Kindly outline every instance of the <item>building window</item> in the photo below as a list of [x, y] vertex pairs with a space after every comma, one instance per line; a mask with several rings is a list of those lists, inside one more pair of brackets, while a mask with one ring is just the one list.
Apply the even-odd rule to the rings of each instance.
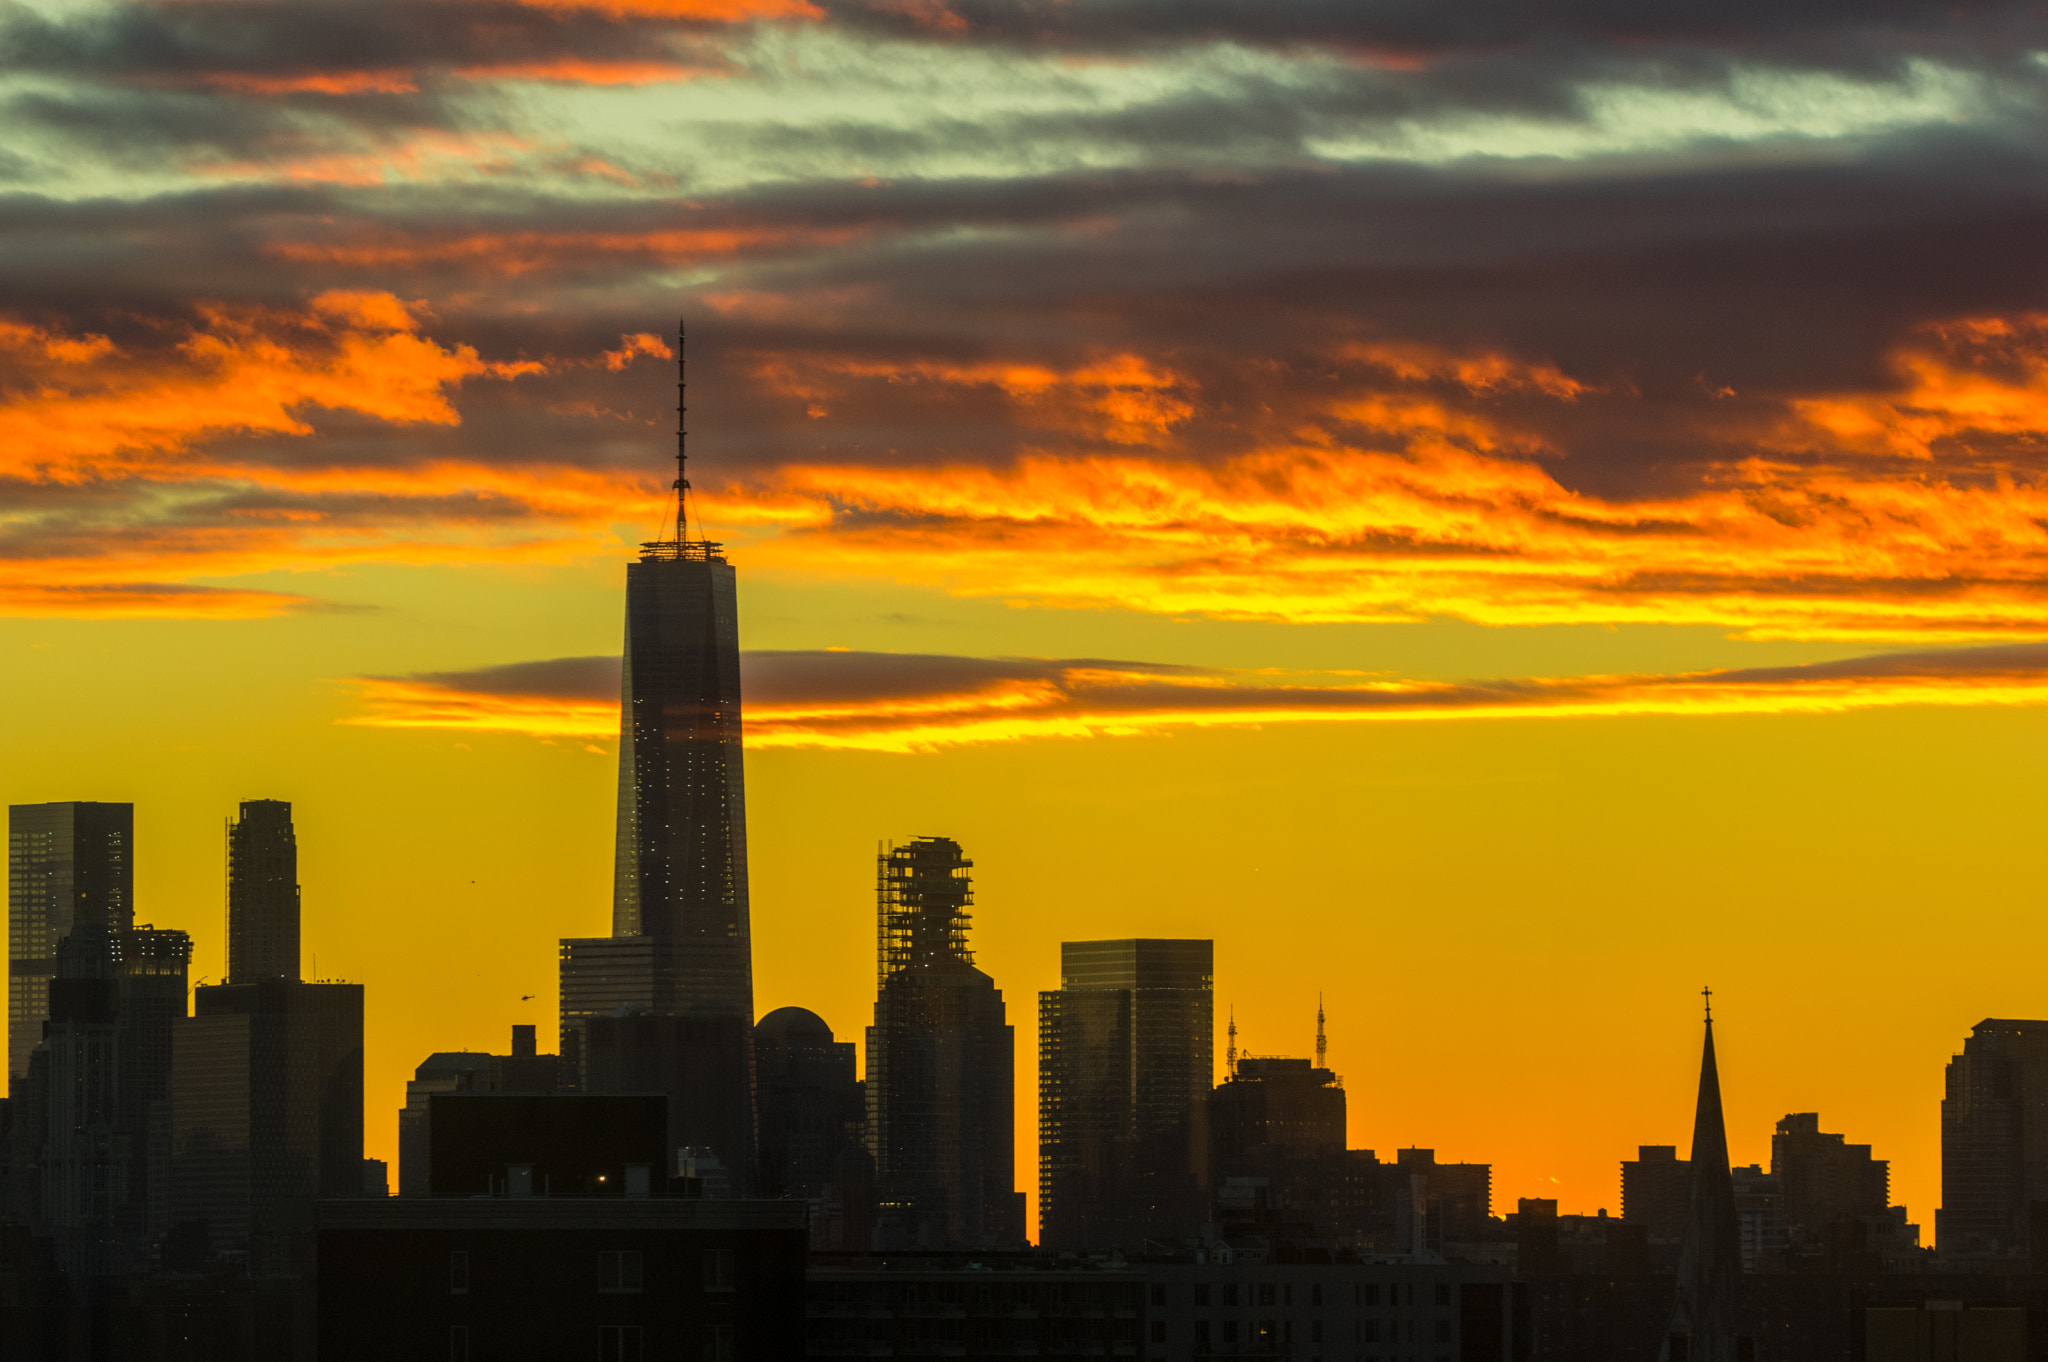
[[1363, 1286], [1363, 1298], [1361, 1303], [1366, 1306], [1376, 1306], [1378, 1302], [1378, 1288], [1376, 1283], [1368, 1283]]
[[469, 1255], [467, 1251], [455, 1251], [450, 1253], [449, 1289], [451, 1294], [466, 1294], [469, 1289]]
[[639, 1294], [643, 1288], [642, 1254], [638, 1251], [604, 1251], [599, 1253], [599, 1292], [607, 1294]]
[[600, 1326], [599, 1331], [599, 1362], [642, 1362], [642, 1329], [638, 1326]]
[[1374, 1320], [1363, 1321], [1364, 1341], [1368, 1343], [1378, 1343], [1378, 1323]]
[[1257, 1288], [1258, 1294], [1257, 1304], [1266, 1308], [1275, 1304], [1275, 1286], [1271, 1283], [1260, 1283]]
[[1319, 1319], [1311, 1322], [1310, 1342], [1320, 1344], [1323, 1340], [1322, 1323]]
[[1282, 1305], [1291, 1309], [1292, 1303], [1292, 1283], [1287, 1283], [1282, 1285]]
[[1166, 1303], [1166, 1289], [1164, 1283], [1156, 1283], [1151, 1286], [1151, 1305], [1155, 1307], [1164, 1307]]
[[1438, 1307], [1449, 1307], [1451, 1303], [1451, 1287], [1447, 1284], [1438, 1284], [1435, 1291], [1436, 1303]]
[[1448, 1319], [1436, 1321], [1435, 1330], [1435, 1342], [1448, 1344], [1451, 1340], [1451, 1323]]
[[735, 1289], [734, 1268], [734, 1252], [730, 1247], [704, 1250], [702, 1263], [703, 1279], [703, 1289], [707, 1291], [730, 1291]]
[[1210, 1303], [1210, 1290], [1208, 1282], [1194, 1284], [1194, 1304], [1199, 1308], [1207, 1308]]
[[1210, 1343], [1210, 1322], [1206, 1320], [1195, 1321], [1194, 1329], [1197, 1352], [1207, 1349]]
[[469, 1362], [469, 1330], [467, 1326], [457, 1325], [449, 1329], [449, 1362]]
[[1320, 1282], [1310, 1285], [1310, 1303], [1312, 1307], [1321, 1307], [1323, 1303], [1323, 1286]]
[[1151, 1325], [1151, 1341], [1156, 1344], [1164, 1344], [1167, 1340], [1167, 1323], [1163, 1320], [1154, 1320]]
[[1229, 1344], [1234, 1344], [1237, 1340], [1238, 1329], [1237, 1320], [1226, 1320], [1222, 1322], [1222, 1341]]
[[703, 1343], [703, 1362], [736, 1362], [733, 1327], [729, 1325], [713, 1325], [705, 1327]]

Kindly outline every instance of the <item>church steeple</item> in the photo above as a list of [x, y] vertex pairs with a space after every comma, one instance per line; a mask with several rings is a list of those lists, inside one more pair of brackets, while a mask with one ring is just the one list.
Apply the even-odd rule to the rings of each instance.
[[1691, 1155], [1689, 1204], [1672, 1314], [1658, 1362], [1750, 1362], [1754, 1355], [1751, 1340], [1741, 1335], [1741, 1252], [1712, 1026], [1710, 989], [1703, 989], [1707, 1010]]

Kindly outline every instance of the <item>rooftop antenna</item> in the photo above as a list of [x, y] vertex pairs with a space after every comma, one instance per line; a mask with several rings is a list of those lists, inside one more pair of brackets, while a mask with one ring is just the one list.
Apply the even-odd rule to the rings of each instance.
[[1319, 990], [1315, 1048], [1315, 1068], [1327, 1068], [1327, 1038], [1325, 1030], [1325, 1017], [1323, 1003], [1323, 996]]
[[677, 351], [678, 383], [677, 476], [673, 488], [677, 492], [676, 541], [679, 545], [687, 541], [686, 501], [689, 488], [686, 472], [686, 410], [685, 328], [684, 319], [679, 317]]
[[1237, 1041], [1237, 1030], [1234, 1019], [1234, 1005], [1231, 1005], [1228, 1028], [1228, 1043], [1226, 1053], [1227, 1075], [1234, 1077], [1236, 1072], [1238, 1056]]
[[1701, 991], [1702, 996], [1705, 1001], [1705, 1018], [1708, 1024], [1711, 1025], [1711, 994], [1712, 992], [1710, 987], [1704, 987]]

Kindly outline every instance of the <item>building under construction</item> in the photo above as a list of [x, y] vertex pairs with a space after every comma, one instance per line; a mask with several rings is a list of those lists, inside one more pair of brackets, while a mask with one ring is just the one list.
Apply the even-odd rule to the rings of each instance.
[[975, 967], [967, 944], [972, 864], [951, 838], [921, 837], [878, 854], [878, 986], [873, 1025], [866, 1031], [868, 1134], [879, 1194], [875, 1232], [877, 1248], [976, 1248], [1020, 1245], [1024, 1240], [1024, 1197], [1014, 1189], [1013, 1108], [1013, 1029], [1006, 1021], [1004, 1003], [990, 976]]

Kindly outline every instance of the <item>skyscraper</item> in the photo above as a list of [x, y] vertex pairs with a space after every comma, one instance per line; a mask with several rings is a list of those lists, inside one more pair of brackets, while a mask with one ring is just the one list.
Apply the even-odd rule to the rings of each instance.
[[241, 802], [239, 819], [228, 830], [229, 901], [228, 983], [249, 983], [268, 978], [298, 978], [300, 957], [300, 892], [297, 876], [297, 848], [289, 803], [268, 799]]
[[1742, 1335], [1741, 1256], [1734, 1183], [1731, 1177], [1710, 1012], [1706, 1022], [1691, 1155], [1688, 1207], [1673, 1308], [1659, 1362], [1737, 1362], [1753, 1344]]
[[[177, 1022], [173, 1034], [171, 1129], [172, 1216], [179, 1221], [206, 1221], [214, 1248], [246, 1252], [251, 1270], [263, 1275], [304, 1271], [310, 1265], [315, 1200], [359, 1196], [362, 1188], [363, 992], [361, 985], [305, 982], [298, 978], [299, 906], [295, 874], [279, 870], [279, 847], [295, 847], [288, 803], [252, 800], [241, 807], [258, 857], [247, 894], [230, 893], [229, 943], [242, 943], [248, 973], [233, 982], [193, 989], [193, 1015]], [[236, 919], [249, 911], [259, 915], [254, 925]]]
[[941, 837], [922, 837], [878, 855], [878, 995], [867, 1039], [868, 1137], [879, 1190], [877, 1248], [1001, 1247], [1024, 1242], [1024, 1195], [1014, 1190], [1013, 1079], [1014, 1035], [991, 977], [974, 966], [967, 943], [972, 865], [957, 842]]
[[1986, 1019], [1975, 1025], [1961, 1052], [1947, 1064], [1941, 1114], [1942, 1152], [1942, 1204], [1936, 1214], [1936, 1242], [1943, 1256], [2022, 1257], [2029, 1252], [2029, 1207], [2048, 1197], [2048, 1020]]
[[49, 982], [55, 974], [59, 942], [80, 922], [97, 924], [113, 931], [126, 930], [133, 922], [133, 805], [123, 803], [67, 802], [9, 806], [9, 997], [8, 1064], [10, 1091], [26, 1070], [30, 1054], [43, 1037], [43, 1025], [49, 1016]]
[[[562, 1057], [567, 1082], [589, 1092], [610, 1090], [607, 1072], [669, 1093], [672, 1145], [712, 1151], [742, 1187], [749, 1181], [754, 1132], [751, 1053], [752, 993], [735, 572], [716, 543], [689, 537], [679, 380], [677, 510], [673, 537], [642, 545], [640, 560], [628, 565], [612, 936], [561, 942]], [[648, 1018], [620, 1028], [593, 1024], [629, 1018]], [[612, 1057], [600, 1066], [599, 1046]]]
[[1061, 988], [1039, 994], [1040, 1243], [1056, 1249], [1119, 1246], [1135, 1251], [1144, 1240], [1195, 1231], [1206, 1218], [1198, 1172], [1206, 1163], [1204, 1114], [1213, 1071], [1213, 942], [1206, 940], [1130, 939], [1061, 943]]

